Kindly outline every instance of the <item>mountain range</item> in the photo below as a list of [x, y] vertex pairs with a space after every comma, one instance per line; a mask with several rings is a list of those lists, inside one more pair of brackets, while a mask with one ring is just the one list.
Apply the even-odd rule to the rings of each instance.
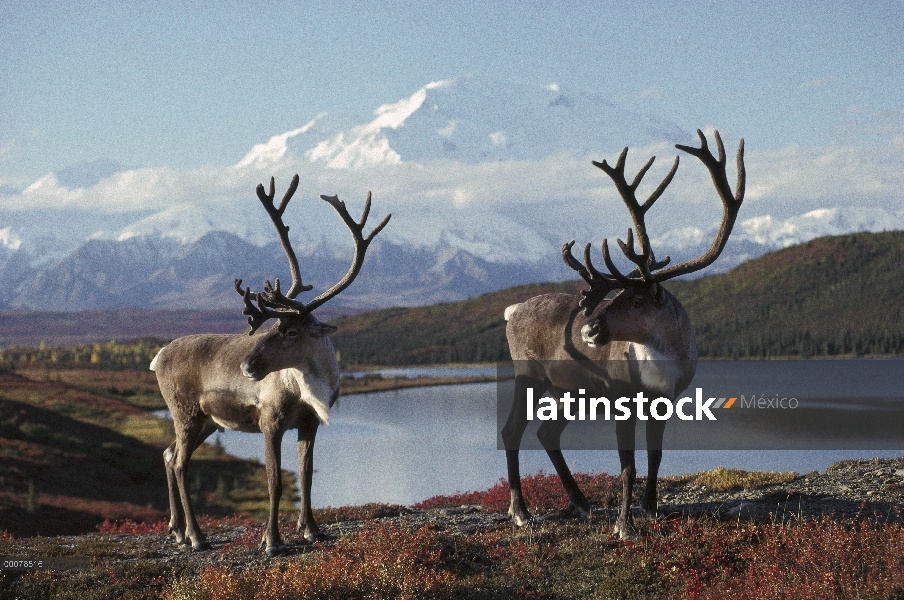
[[[613, 161], [625, 143], [631, 146], [627, 172], [635, 172], [649, 155], [666, 155], [651, 170], [641, 190], [652, 189], [665, 173], [676, 143], [699, 144], [694, 134], [677, 124], [631, 110], [599, 97], [566, 91], [556, 84], [530, 85], [466, 76], [430, 83], [409, 96], [362, 117], [326, 113], [307, 118], [304, 125], [254, 145], [232, 165], [177, 171], [166, 168], [128, 168], [106, 157], [50, 173], [21, 190], [0, 188], [0, 308], [63, 310], [122, 307], [227, 308], [238, 304], [232, 279], [241, 278], [254, 289], [275, 276], [288, 280], [285, 256], [252, 190], [274, 175], [280, 195], [295, 171], [303, 181], [286, 215], [305, 280], [319, 291], [341, 278], [351, 259], [350, 237], [339, 219], [317, 195], [339, 193], [356, 217], [367, 189], [374, 189], [373, 222], [392, 211], [393, 219], [372, 245], [359, 279], [330, 305], [364, 309], [459, 300], [522, 283], [566, 280], [574, 275], [559, 258], [562, 243], [574, 238], [581, 245], [624, 236], [630, 219], [606, 175], [590, 166], [590, 159]], [[708, 272], [724, 271], [763, 253], [821, 236], [902, 228], [904, 213], [890, 206], [834, 197], [797, 199], [790, 203], [758, 182], [757, 155], [748, 152], [748, 198], [723, 256]], [[706, 172], [685, 155], [674, 183], [647, 218], [656, 254], [683, 260], [706, 251], [722, 216]], [[729, 154], [738, 136], [725, 133]]]

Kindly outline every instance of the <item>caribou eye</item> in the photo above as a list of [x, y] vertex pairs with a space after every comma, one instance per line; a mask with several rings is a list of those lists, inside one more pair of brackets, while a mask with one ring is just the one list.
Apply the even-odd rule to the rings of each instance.
[[633, 299], [633, 303], [632, 304], [634, 308], [638, 308], [642, 306], [645, 302], [645, 298], [638, 296]]
[[290, 329], [285, 332], [284, 336], [287, 338], [293, 338], [297, 337], [298, 333], [298, 331], [294, 329]]

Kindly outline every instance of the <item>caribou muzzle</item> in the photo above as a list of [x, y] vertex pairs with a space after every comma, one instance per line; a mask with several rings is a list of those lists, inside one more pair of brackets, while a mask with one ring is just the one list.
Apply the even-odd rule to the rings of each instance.
[[[607, 325], [603, 314], [600, 314], [581, 328], [581, 338], [589, 347], [593, 348], [603, 346], [612, 341], [612, 335]], [[611, 302], [607, 301], [606, 309]]]
[[603, 345], [607, 342], [599, 339], [601, 332], [598, 321], [593, 322], [585, 325], [581, 328], [581, 336], [583, 341], [589, 346], [593, 348]]
[[240, 368], [243, 375], [248, 378], [255, 381], [260, 381], [268, 374], [266, 362], [261, 357], [250, 355], [241, 363]]

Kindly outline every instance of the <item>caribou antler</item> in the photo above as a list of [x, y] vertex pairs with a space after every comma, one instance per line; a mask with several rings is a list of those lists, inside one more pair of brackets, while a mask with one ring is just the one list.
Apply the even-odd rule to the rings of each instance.
[[384, 228], [391, 218], [391, 214], [387, 215], [374, 229], [367, 237], [363, 237], [363, 228], [369, 215], [371, 203], [371, 192], [368, 192], [364, 209], [360, 222], [355, 222], [349, 214], [343, 201], [339, 200], [338, 196], [329, 197], [321, 194], [320, 198], [330, 203], [339, 214], [353, 235], [354, 243], [354, 257], [351, 265], [345, 276], [331, 288], [317, 297], [305, 306], [310, 312], [337, 295], [352, 283], [361, 268], [366, 250], [373, 238]]
[[663, 281], [700, 270], [712, 264], [722, 252], [735, 223], [740, 208], [744, 198], [746, 179], [746, 173], [743, 159], [744, 153], [744, 139], [740, 140], [736, 158], [737, 179], [735, 191], [733, 195], [726, 175], [726, 156], [723, 144], [718, 131], [713, 131], [717, 143], [718, 159], [714, 158], [708, 148], [707, 141], [702, 131], [698, 129], [697, 133], [702, 147], [696, 148], [676, 144], [677, 148], [694, 156], [701, 160], [708, 170], [723, 205], [723, 215], [717, 235], [708, 251], [696, 259], [675, 265], [656, 273], [656, 281]]
[[386, 216], [383, 220], [367, 237], [363, 237], [363, 229], [370, 211], [371, 195], [369, 191], [361, 221], [356, 223], [349, 214], [344, 203], [336, 197], [320, 196], [324, 200], [329, 202], [347, 225], [352, 234], [354, 242], [354, 255], [351, 266], [346, 274], [339, 282], [307, 304], [294, 299], [298, 293], [311, 290], [313, 286], [302, 284], [298, 261], [288, 237], [289, 227], [283, 223], [282, 216], [289, 201], [297, 189], [300, 178], [296, 173], [278, 208], [274, 205], [275, 181], [271, 176], [269, 195], [261, 183], [257, 187], [257, 195], [276, 228], [280, 241], [289, 263], [292, 277], [292, 285], [286, 295], [281, 292], [279, 278], [275, 279], [275, 286], [266, 281], [262, 292], [252, 293], [249, 288], [241, 289], [242, 279], [235, 279], [235, 289], [243, 297], [245, 305], [242, 313], [248, 316], [247, 320], [251, 328], [249, 333], [254, 333], [263, 323], [272, 318], [299, 317], [307, 314], [338, 294], [352, 283], [361, 268], [367, 248], [372, 240], [385, 226], [391, 218], [391, 214]]
[[[723, 250], [734, 224], [743, 200], [746, 176], [743, 160], [744, 140], [740, 141], [737, 156], [737, 178], [736, 191], [733, 195], [727, 180], [724, 147], [718, 131], [714, 132], [718, 150], [718, 159], [712, 156], [702, 131], [696, 130], [702, 143], [700, 148], [676, 145], [681, 150], [699, 158], [709, 171], [723, 205], [723, 217], [716, 237], [709, 251], [695, 259], [666, 268], [670, 262], [669, 256], [658, 262], [651, 247], [645, 224], [645, 214], [670, 184], [678, 168], [679, 160], [677, 156], [671, 169], [659, 185], [642, 204], [636, 199], [636, 191], [642, 179], [654, 162], [654, 156], [642, 167], [630, 184], [626, 180], [624, 169], [628, 148], [623, 150], [613, 168], [605, 160], [592, 164], [605, 172], [613, 181], [632, 218], [633, 228], [628, 229], [626, 241], [616, 240], [625, 257], [637, 268], [628, 275], [621, 274], [610, 257], [607, 238], [602, 241], [602, 257], [610, 273], [596, 271], [590, 260], [590, 243], [585, 248], [583, 266], [571, 253], [574, 240], [563, 246], [563, 260], [591, 286], [583, 292], [582, 306], [588, 315], [610, 291], [633, 285], [650, 285], [703, 269], [714, 262]], [[640, 252], [636, 250], [634, 241], [635, 233]]]
[[[679, 165], [679, 157], [676, 156], [674, 164], [666, 177], [642, 205], [637, 201], [635, 193], [644, 176], [655, 160], [655, 156], [650, 159], [637, 174], [631, 184], [627, 183], [624, 170], [628, 148], [626, 147], [619, 156], [615, 167], [611, 167], [604, 159], [601, 163], [593, 161], [594, 166], [598, 167], [610, 176], [630, 213], [641, 251], [639, 255], [635, 252], [632, 231], [628, 230], [627, 243], [617, 238], [618, 244], [625, 256], [636, 265], [640, 272], [642, 280], [646, 282], [651, 278], [651, 271], [664, 267], [670, 260], [668, 256], [661, 262], [656, 261], [649, 242], [644, 219], [645, 214], [661, 195], [670, 183]], [[604, 261], [614, 278], [625, 284], [634, 283], [631, 279], [621, 274], [614, 266], [609, 255], [607, 239], [602, 242]]]
[[599, 271], [594, 267], [590, 258], [591, 243], [587, 244], [584, 249], [584, 262], [583, 266], [574, 256], [571, 251], [575, 241], [573, 240], [563, 245], [562, 252], [563, 260], [573, 269], [578, 272], [585, 281], [590, 285], [590, 289], [581, 291], [583, 297], [579, 303], [586, 315], [590, 315], [599, 303], [604, 300], [608, 293], [623, 286], [617, 279]]

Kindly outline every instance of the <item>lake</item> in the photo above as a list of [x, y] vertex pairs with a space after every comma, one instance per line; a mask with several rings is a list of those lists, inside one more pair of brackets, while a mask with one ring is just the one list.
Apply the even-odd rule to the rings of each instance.
[[[341, 397], [330, 413], [331, 426], [320, 428], [314, 450], [315, 469], [312, 500], [315, 507], [337, 506], [379, 502], [409, 505], [435, 495], [486, 489], [506, 476], [504, 452], [496, 449], [496, 383], [480, 383], [405, 389]], [[718, 466], [751, 470], [808, 472], [823, 469], [841, 459], [902, 456], [902, 451], [835, 451], [813, 450], [781, 451], [698, 451], [666, 450], [660, 474], [680, 474], [711, 469]], [[620, 469], [616, 450], [564, 452], [573, 471], [616, 474]], [[214, 434], [208, 441], [212, 443], [218, 435], [228, 453], [263, 462], [263, 435], [229, 431]], [[554, 471], [542, 449], [521, 452], [522, 474]], [[283, 469], [297, 472], [296, 432], [289, 431], [283, 441]], [[645, 452], [637, 451], [637, 465], [640, 476], [646, 473]], [[395, 375], [415, 376], [424, 370], [392, 369]], [[445, 376], [447, 368], [431, 368], [431, 376]], [[706, 366], [703, 362], [697, 374], [705, 377]]]

